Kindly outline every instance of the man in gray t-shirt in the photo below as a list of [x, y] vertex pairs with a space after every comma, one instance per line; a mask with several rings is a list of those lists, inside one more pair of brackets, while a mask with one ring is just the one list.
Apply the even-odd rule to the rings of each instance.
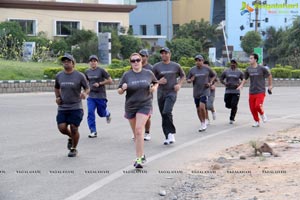
[[[68, 157], [73, 157], [77, 156], [77, 152], [76, 148], [79, 140], [79, 135], [78, 128], [82, 120], [83, 115], [82, 100], [85, 99], [89, 92], [89, 87], [86, 79], [84, 75], [80, 72], [74, 69], [75, 65], [75, 60], [72, 55], [66, 54], [61, 58], [64, 68], [64, 70], [60, 72], [56, 75], [55, 82], [55, 90], [56, 102], [58, 106], [58, 112], [56, 118], [57, 123], [59, 131], [63, 134], [69, 136], [67, 148], [70, 150]], [[82, 92], [82, 88], [84, 89]]]
[[245, 78], [237, 89], [241, 89], [245, 83], [248, 78], [250, 78], [249, 99], [249, 104], [252, 115], [255, 122], [252, 126], [253, 127], [258, 127], [260, 126], [260, 122], [259, 115], [259, 113], [261, 117], [263, 122], [267, 122], [267, 118], [265, 113], [263, 109], [263, 104], [265, 96], [265, 79], [268, 78], [268, 90], [271, 91], [272, 89], [272, 76], [271, 76], [269, 71], [264, 67], [258, 65], [258, 55], [254, 53], [250, 55], [250, 65], [246, 70], [244, 74]]
[[97, 56], [92, 54], [89, 58], [89, 62], [90, 68], [86, 70], [85, 74], [89, 82], [89, 85], [91, 89], [89, 96], [87, 99], [88, 116], [87, 117], [88, 126], [90, 130], [89, 138], [93, 138], [97, 137], [96, 121], [95, 116], [95, 110], [97, 110], [97, 113], [99, 117], [106, 117], [107, 124], [108, 123], [110, 123], [111, 119], [111, 115], [108, 109], [107, 108], [107, 98], [105, 85], [113, 83], [112, 82], [112, 80], [108, 72], [98, 66], [99, 60]]
[[[147, 49], [143, 49], [139, 51], [140, 56], [141, 54], [142, 60], [142, 65], [143, 69], [149, 70], [151, 71], [153, 70], [153, 66], [149, 63], [148, 64], [149, 53]], [[151, 140], [150, 130], [151, 122], [151, 116], [150, 116], [147, 121], [145, 127], [145, 129], [144, 140], [147, 141]]]
[[230, 115], [229, 124], [233, 124], [235, 120], [235, 118], [238, 108], [238, 104], [240, 96], [240, 90], [237, 90], [237, 88], [243, 80], [244, 79], [244, 75], [242, 71], [237, 68], [237, 62], [235, 59], [231, 59], [230, 68], [226, 69], [221, 75], [220, 80], [221, 83], [225, 85], [226, 89], [225, 90], [224, 100], [226, 108], [231, 109]]
[[196, 66], [192, 67], [189, 72], [187, 76], [187, 82], [189, 83], [193, 83], [193, 94], [195, 105], [196, 103], [197, 114], [201, 124], [199, 131], [205, 131], [207, 127], [207, 125], [205, 121], [206, 113], [206, 105], [208, 98], [210, 94], [210, 87], [213, 83], [216, 77], [215, 73], [209, 68], [205, 66], [204, 65], [204, 58], [200, 55], [196, 55], [195, 58]]
[[[183, 82], [185, 78], [185, 74], [180, 65], [177, 63], [171, 61], [171, 53], [169, 48], [165, 47], [160, 50], [162, 61], [155, 64], [153, 68], [153, 72], [158, 80], [159, 85], [157, 93], [158, 104], [161, 116], [162, 116], [162, 127], [165, 137], [164, 145], [171, 144], [175, 142], [175, 137], [176, 129], [173, 123], [173, 118], [172, 111], [177, 97], [177, 93], [180, 89]], [[179, 77], [179, 80], [176, 79]]]

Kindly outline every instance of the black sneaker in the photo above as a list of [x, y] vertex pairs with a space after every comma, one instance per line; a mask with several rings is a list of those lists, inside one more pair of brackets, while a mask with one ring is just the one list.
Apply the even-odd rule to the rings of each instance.
[[142, 163], [142, 158], [137, 158], [134, 164], [134, 167], [137, 169], [142, 169], [143, 168]]
[[71, 150], [72, 144], [72, 139], [70, 137], [68, 140], [67, 147], [70, 151]]
[[78, 153], [78, 151], [74, 148], [72, 148], [68, 154], [68, 157], [76, 157]]

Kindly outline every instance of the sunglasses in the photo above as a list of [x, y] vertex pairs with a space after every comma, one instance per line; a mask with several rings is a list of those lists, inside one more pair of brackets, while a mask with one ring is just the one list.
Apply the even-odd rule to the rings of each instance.
[[196, 63], [198, 60], [200, 62], [204, 60], [200, 59], [195, 59]]
[[133, 59], [129, 61], [132, 63], [138, 62], [138, 63], [142, 60], [140, 59]]

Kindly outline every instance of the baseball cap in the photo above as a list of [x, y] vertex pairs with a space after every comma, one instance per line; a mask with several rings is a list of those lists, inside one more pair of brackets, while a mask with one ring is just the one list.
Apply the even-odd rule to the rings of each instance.
[[89, 61], [92, 61], [90, 60], [94, 59], [98, 61], [99, 61], [98, 57], [96, 55], [92, 55], [89, 57]]
[[232, 58], [231, 61], [231, 63], [236, 63], [237, 65], [237, 62], [235, 58]]
[[149, 56], [149, 53], [147, 49], [143, 49], [139, 51], [139, 54], [142, 56]]
[[164, 51], [168, 53], [170, 53], [170, 49], [166, 47], [164, 47], [160, 50], [160, 54], [161, 53]]
[[204, 60], [203, 56], [199, 54], [197, 55], [196, 55], [194, 59], [196, 60], [199, 59], [200, 60]]
[[71, 62], [75, 63], [75, 61], [74, 57], [70, 54], [63, 54], [65, 55], [61, 57], [61, 61], [63, 61], [67, 59], [73, 61]]

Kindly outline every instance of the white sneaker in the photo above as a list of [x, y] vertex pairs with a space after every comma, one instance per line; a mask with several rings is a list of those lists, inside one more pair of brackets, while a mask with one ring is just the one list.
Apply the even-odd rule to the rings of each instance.
[[207, 128], [207, 124], [206, 123], [202, 123], [202, 131], [205, 131]]
[[200, 132], [204, 131], [203, 130], [202, 127], [202, 123], [200, 127], [198, 130]]
[[97, 137], [97, 132], [91, 132], [88, 136], [89, 138], [93, 138]]
[[169, 145], [170, 143], [168, 139], [165, 139], [163, 144], [165, 145]]
[[266, 115], [265, 112], [262, 116], [261, 114], [261, 118], [264, 123], [266, 123], [268, 120]]
[[259, 122], [255, 121], [255, 123], [251, 126], [254, 127], [259, 127], [260, 126]]
[[168, 139], [170, 144], [175, 143], [175, 138], [174, 134], [170, 133], [168, 135]]
[[229, 124], [233, 124], [234, 122], [234, 120], [230, 120], [229, 123]]
[[212, 116], [213, 120], [216, 120], [216, 112], [212, 112]]
[[150, 141], [151, 140], [151, 136], [150, 133], [145, 133], [144, 138], [145, 141]]
[[205, 119], [205, 123], [206, 125], [210, 125], [210, 121], [207, 119]]
[[135, 136], [133, 135], [131, 139], [134, 141], [135, 140]]

